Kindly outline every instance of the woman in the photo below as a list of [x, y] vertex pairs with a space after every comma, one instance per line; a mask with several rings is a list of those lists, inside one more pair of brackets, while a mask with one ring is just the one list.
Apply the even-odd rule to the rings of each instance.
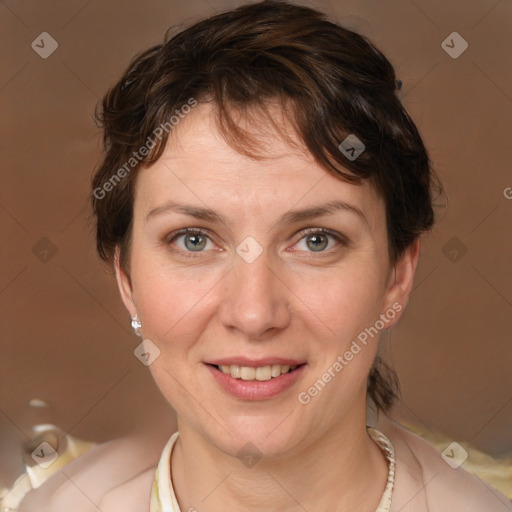
[[[139, 56], [105, 97], [99, 117], [104, 129], [106, 156], [94, 177], [93, 198], [99, 254], [115, 268], [120, 292], [135, 331], [144, 340], [135, 353], [149, 368], [160, 390], [177, 413], [178, 427], [152, 467], [143, 471], [133, 462], [125, 481], [106, 491], [98, 507], [103, 511], [313, 511], [496, 512], [512, 509], [506, 498], [461, 468], [452, 469], [432, 446], [385, 416], [399, 395], [395, 375], [376, 357], [380, 333], [396, 324], [407, 304], [419, 255], [419, 236], [433, 225], [431, 164], [419, 133], [397, 97], [397, 82], [391, 63], [365, 38], [331, 23], [315, 10], [268, 0], [204, 20]], [[367, 426], [367, 404], [380, 413], [377, 428]]]

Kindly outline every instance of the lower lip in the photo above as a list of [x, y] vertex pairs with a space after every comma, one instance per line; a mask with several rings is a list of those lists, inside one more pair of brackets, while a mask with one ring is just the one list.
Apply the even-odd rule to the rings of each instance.
[[261, 400], [270, 399], [279, 395], [289, 388], [298, 380], [305, 369], [306, 364], [301, 365], [292, 371], [266, 381], [248, 381], [234, 378], [230, 375], [226, 374], [219, 370], [214, 366], [206, 364], [206, 367], [223, 390], [237, 398], [248, 400]]

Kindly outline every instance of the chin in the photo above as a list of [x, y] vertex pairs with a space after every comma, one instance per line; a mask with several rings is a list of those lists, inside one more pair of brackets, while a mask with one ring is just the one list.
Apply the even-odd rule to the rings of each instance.
[[303, 435], [302, 428], [290, 421], [284, 420], [287, 414], [273, 415], [253, 415], [234, 417], [222, 424], [226, 430], [220, 427], [213, 432], [206, 432], [207, 437], [221, 450], [230, 455], [241, 459], [245, 457], [266, 458], [278, 458], [285, 455], [296, 446], [303, 443]]

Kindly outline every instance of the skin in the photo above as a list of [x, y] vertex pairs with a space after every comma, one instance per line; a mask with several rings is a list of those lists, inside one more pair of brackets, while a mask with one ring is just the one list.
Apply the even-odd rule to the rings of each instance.
[[[266, 158], [260, 161], [237, 153], [218, 133], [209, 104], [196, 107], [177, 127], [160, 160], [138, 174], [135, 195], [130, 270], [130, 277], [116, 261], [116, 274], [122, 298], [131, 316], [139, 315], [144, 339], [149, 338], [162, 353], [149, 367], [159, 388], [177, 413], [180, 436], [172, 456], [172, 479], [181, 509], [217, 511], [234, 510], [300, 511], [308, 510], [373, 512], [379, 503], [387, 478], [387, 460], [366, 431], [366, 381], [378, 347], [377, 335], [306, 406], [298, 402], [298, 393], [307, 390], [349, 347], [358, 334], [375, 323], [396, 302], [403, 307], [386, 325], [387, 329], [397, 321], [408, 300], [419, 255], [419, 241], [414, 242], [394, 266], [389, 261], [384, 201], [368, 183], [352, 185], [327, 173], [304, 149], [289, 146], [262, 122], [247, 125], [262, 141]], [[240, 400], [222, 391], [204, 365], [205, 361], [234, 355], [255, 358], [277, 356], [304, 360], [308, 366], [292, 387], [276, 397], [264, 400]], [[290, 224], [279, 220], [284, 213], [341, 200], [360, 210], [364, 218], [347, 209]], [[213, 210], [225, 217], [225, 223], [169, 211], [147, 215], [170, 200]], [[249, 235], [264, 249], [261, 255], [250, 265], [236, 253], [237, 246]], [[256, 446], [263, 458], [250, 468], [242, 464], [236, 453], [249, 442]], [[201, 251], [190, 250], [199, 239], [174, 233], [181, 228], [201, 228], [210, 232]], [[301, 233], [307, 228], [332, 230], [348, 240], [346, 246], [334, 237]]]

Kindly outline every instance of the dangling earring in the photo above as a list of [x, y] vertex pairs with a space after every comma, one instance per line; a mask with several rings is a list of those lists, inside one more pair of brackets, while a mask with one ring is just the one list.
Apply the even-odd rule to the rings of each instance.
[[141, 330], [142, 325], [140, 320], [139, 320], [137, 315], [134, 317], [132, 317], [131, 322], [131, 326], [134, 332], [137, 336], [141, 337], [140, 328]]

